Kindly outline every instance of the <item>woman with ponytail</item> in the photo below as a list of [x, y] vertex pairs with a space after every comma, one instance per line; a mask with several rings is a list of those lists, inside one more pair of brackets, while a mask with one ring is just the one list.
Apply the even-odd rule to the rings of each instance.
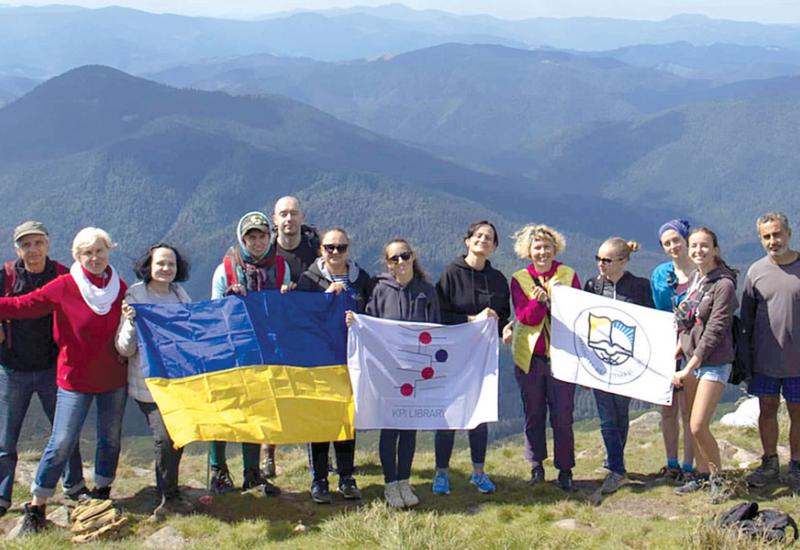
[[[711, 421], [730, 375], [735, 354], [732, 330], [733, 317], [738, 305], [736, 294], [736, 282], [737, 272], [728, 266], [721, 257], [716, 234], [707, 227], [693, 228], [688, 237], [689, 256], [697, 268], [690, 281], [686, 296], [677, 309], [675, 315], [678, 332], [676, 356], [682, 359], [684, 367], [673, 376], [673, 383], [677, 388], [685, 384], [690, 420], [690, 429], [695, 442], [697, 475], [682, 486], [675, 489], [676, 494], [688, 494], [709, 485], [711, 502], [717, 504], [729, 496], [722, 477], [721, 457], [718, 444], [710, 430]], [[685, 383], [693, 377], [695, 384]]]
[[[385, 260], [388, 272], [376, 277], [374, 287], [365, 311], [367, 315], [385, 319], [439, 323], [441, 319], [437, 291], [422, 268], [411, 245], [405, 239], [392, 239], [384, 247]], [[381, 429], [379, 442], [379, 454], [385, 482], [384, 495], [389, 506], [396, 508], [410, 508], [420, 503], [409, 482], [416, 443], [416, 430]], [[352, 316], [348, 315], [348, 327], [352, 321]]]
[[[613, 299], [648, 307], [654, 307], [649, 279], [635, 276], [626, 270], [631, 254], [639, 249], [639, 244], [634, 241], [627, 241], [618, 237], [606, 239], [599, 249], [596, 258], [599, 274], [595, 277], [587, 280], [584, 290]], [[609, 472], [600, 489], [601, 494], [612, 494], [627, 482], [624, 460], [624, 451], [628, 435], [630, 398], [595, 389], [593, 389], [601, 425], [601, 431], [607, 455], [605, 466]]]
[[[271, 233], [268, 218], [263, 212], [248, 212], [238, 221], [236, 234], [237, 242], [226, 253], [221, 264], [215, 270], [212, 281], [211, 299], [216, 300], [232, 294], [244, 295], [248, 292], [275, 289], [286, 292], [293, 288], [289, 266], [282, 257], [277, 255], [275, 246], [271, 245]], [[243, 467], [243, 491], [255, 487], [261, 487], [266, 495], [276, 495], [281, 491], [266, 479], [259, 467], [260, 445], [256, 443], [242, 443]], [[226, 442], [212, 442], [210, 456], [211, 470], [211, 492], [220, 494], [232, 491], [234, 487], [226, 462]]]

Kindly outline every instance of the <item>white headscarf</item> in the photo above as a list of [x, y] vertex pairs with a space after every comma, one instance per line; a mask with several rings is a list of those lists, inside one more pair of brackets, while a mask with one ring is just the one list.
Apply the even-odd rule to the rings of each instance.
[[97, 315], [106, 315], [111, 309], [119, 294], [120, 288], [120, 280], [118, 274], [115, 269], [111, 265], [111, 277], [109, 282], [104, 288], [100, 288], [91, 283], [79, 262], [75, 261], [70, 268], [70, 274], [74, 279], [85, 302]]

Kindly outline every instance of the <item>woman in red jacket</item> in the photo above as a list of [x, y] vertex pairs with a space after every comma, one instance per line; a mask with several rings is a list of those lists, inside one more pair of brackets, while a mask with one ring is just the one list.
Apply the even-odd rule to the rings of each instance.
[[45, 508], [48, 498], [52, 496], [65, 465], [79, 439], [81, 429], [93, 399], [97, 404], [97, 443], [93, 497], [107, 499], [115, 476], [120, 449], [122, 420], [126, 399], [127, 376], [125, 363], [120, 361], [114, 346], [114, 338], [121, 314], [121, 304], [127, 287], [107, 259], [114, 243], [103, 229], [88, 227], [81, 230], [73, 240], [72, 251], [75, 262], [68, 273], [55, 279], [43, 287], [23, 296], [0, 298], [0, 319], [28, 319], [53, 314], [54, 339], [59, 348], [57, 367], [58, 396], [52, 432], [31, 487], [32, 501], [25, 505], [22, 531], [26, 533], [40, 531], [45, 525]]

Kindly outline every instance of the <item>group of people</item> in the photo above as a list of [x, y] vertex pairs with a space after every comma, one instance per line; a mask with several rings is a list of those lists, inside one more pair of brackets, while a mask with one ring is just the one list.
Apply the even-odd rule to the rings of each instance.
[[[713, 501], [726, 497], [719, 449], [709, 426], [730, 374], [735, 351], [732, 328], [737, 307], [736, 272], [723, 261], [716, 235], [706, 227], [691, 228], [685, 220], [670, 220], [659, 229], [658, 239], [669, 260], [657, 267], [649, 279], [635, 276], [625, 269], [638, 244], [614, 237], [602, 243], [595, 258], [599, 270], [582, 285], [575, 270], [557, 260], [567, 246], [563, 235], [547, 225], [526, 225], [514, 234], [516, 256], [530, 263], [507, 278], [489, 262], [500, 241], [496, 227], [485, 219], [469, 226], [463, 238], [465, 249], [433, 284], [408, 240], [392, 239], [384, 247], [385, 273], [372, 277], [351, 259], [349, 233], [338, 227], [319, 232], [306, 224], [299, 200], [285, 196], [276, 203], [271, 217], [259, 211], [245, 214], [236, 225], [236, 238], [212, 276], [212, 299], [264, 290], [352, 293], [358, 313], [394, 320], [455, 324], [492, 317], [505, 344], [510, 344], [524, 412], [525, 457], [531, 465], [531, 486], [545, 481], [546, 419], [552, 425], [558, 486], [572, 492], [575, 451], [573, 429], [574, 385], [554, 379], [549, 369], [550, 288], [559, 283], [614, 299], [674, 312], [678, 333], [663, 336], [676, 338], [673, 405], [661, 411], [666, 460], [661, 476], [682, 483], [675, 491], [683, 495], [708, 487]], [[45, 526], [45, 507], [60, 478], [67, 499], [109, 498], [119, 458], [123, 414], [128, 395], [135, 400], [154, 436], [156, 485], [161, 499], [154, 516], [189, 513], [195, 508], [180, 492], [178, 473], [182, 450], [175, 448], [138, 364], [134, 304], [188, 303], [191, 298], [180, 284], [189, 278], [189, 265], [177, 247], [167, 243], [154, 243], [134, 265], [138, 282], [128, 287], [108, 260], [115, 243], [104, 230], [88, 226], [76, 234], [72, 246], [73, 265], [68, 268], [48, 258], [49, 233], [42, 223], [31, 221], [19, 225], [13, 234], [17, 260], [4, 264], [0, 315], [3, 325], [0, 358], [0, 516], [6, 513], [11, 503], [19, 433], [32, 396], [36, 392], [53, 427], [31, 487], [32, 500], [24, 505], [23, 532], [36, 532]], [[790, 436], [791, 459], [786, 480], [793, 491], [800, 491], [800, 263], [789, 245], [791, 230], [784, 214], [772, 213], [760, 217], [756, 228], [767, 255], [751, 266], [745, 279], [738, 348], [753, 360], [749, 392], [760, 397], [759, 429], [764, 450], [763, 464], [747, 478], [757, 488], [779, 480], [780, 470], [777, 456], [779, 392], [783, 392], [792, 422]], [[625, 452], [629, 421], [629, 398], [594, 389], [606, 457], [602, 494], [613, 493], [626, 483]], [[379, 450], [388, 506], [411, 508], [420, 502], [409, 482], [415, 450], [416, 431], [385, 429], [380, 431]], [[242, 443], [242, 489], [260, 487], [267, 496], [281, 492], [268, 478], [275, 477], [275, 447]], [[334, 500], [329, 484], [329, 442], [309, 442], [312, 500], [323, 505]], [[473, 470], [469, 482], [482, 494], [497, 490], [484, 468], [489, 428], [483, 423], [467, 433]], [[430, 488], [436, 496], [450, 493], [449, 465], [456, 432], [441, 429], [435, 433], [435, 471]], [[354, 476], [355, 440], [334, 442], [339, 494], [346, 499], [362, 498]], [[83, 476], [78, 437], [93, 401], [97, 407], [94, 488], [89, 490]], [[211, 491], [218, 495], [235, 489], [226, 460], [226, 442], [213, 442], [210, 447]], [[684, 429], [682, 463], [678, 458], [681, 424]], [[343, 321], [351, 325], [353, 311]]]

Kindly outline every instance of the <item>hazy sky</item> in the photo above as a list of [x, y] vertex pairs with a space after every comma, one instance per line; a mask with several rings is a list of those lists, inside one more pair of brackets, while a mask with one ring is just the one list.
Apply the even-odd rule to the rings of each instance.
[[[457, 13], [486, 13], [505, 18], [518, 18], [544, 16], [558, 17], [577, 16], [600, 16], [645, 19], [662, 19], [678, 13], [701, 13], [712, 17], [769, 22], [800, 23], [800, 0], [403, 0], [404, 5], [417, 9], [437, 9]], [[121, 5], [154, 12], [166, 12], [195, 15], [246, 17], [299, 8], [314, 9], [360, 5], [374, 6], [389, 3], [390, 0], [283, 0], [121, 0], [117, 1], [97, 0], [62, 0], [57, 3], [96, 7], [111, 5]], [[44, 1], [0, 0], [0, 4], [23, 5], [41, 5], [52, 4], [54, 0]]]

